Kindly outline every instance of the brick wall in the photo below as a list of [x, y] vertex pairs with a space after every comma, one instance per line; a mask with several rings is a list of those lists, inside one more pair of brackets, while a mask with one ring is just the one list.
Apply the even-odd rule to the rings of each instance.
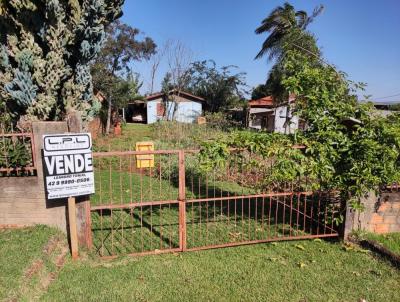
[[369, 230], [376, 233], [400, 232], [400, 192], [393, 192], [391, 193], [383, 193], [380, 199], [376, 204], [370, 220], [368, 224]]
[[392, 232], [400, 232], [400, 192], [386, 192], [381, 194], [381, 196], [377, 196], [373, 193], [371, 193], [366, 197], [362, 201], [365, 207], [364, 212], [354, 212], [348, 205], [344, 230], [344, 236], [346, 239], [353, 230], [362, 230], [382, 234]]

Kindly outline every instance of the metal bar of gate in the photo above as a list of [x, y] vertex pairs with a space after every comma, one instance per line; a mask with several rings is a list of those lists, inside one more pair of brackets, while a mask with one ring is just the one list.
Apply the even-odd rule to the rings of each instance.
[[185, 202], [186, 196], [185, 171], [185, 154], [183, 150], [180, 150], [178, 155], [179, 173], [179, 192], [178, 196], [179, 206], [179, 245], [181, 250], [184, 251], [186, 250], [186, 239], [187, 241], [186, 234], [186, 200]]

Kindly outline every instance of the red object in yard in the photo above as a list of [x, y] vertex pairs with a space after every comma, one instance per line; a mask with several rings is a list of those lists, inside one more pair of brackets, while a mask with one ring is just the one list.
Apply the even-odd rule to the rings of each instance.
[[119, 122], [115, 125], [114, 130], [114, 135], [119, 136], [122, 134], [121, 123]]

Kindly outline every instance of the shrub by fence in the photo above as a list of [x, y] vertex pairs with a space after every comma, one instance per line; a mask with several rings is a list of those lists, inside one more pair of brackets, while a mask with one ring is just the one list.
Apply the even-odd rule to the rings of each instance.
[[33, 134], [32, 132], [13, 132], [11, 133], [0, 133], [0, 176], [30, 176], [35, 175], [37, 169], [34, 148], [35, 150], [35, 144]]

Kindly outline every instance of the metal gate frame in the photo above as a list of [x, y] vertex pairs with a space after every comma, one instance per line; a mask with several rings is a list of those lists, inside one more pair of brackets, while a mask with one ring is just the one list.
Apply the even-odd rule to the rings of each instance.
[[[314, 216], [313, 210], [314, 204], [307, 215], [307, 196], [312, 196], [316, 192], [272, 192], [260, 194], [233, 196], [226, 196], [188, 199], [186, 195], [186, 176], [185, 153], [192, 153], [197, 151], [191, 150], [160, 150], [158, 151], [132, 151], [110, 152], [98, 152], [93, 154], [95, 159], [103, 157], [115, 157], [120, 158], [124, 156], [151, 155], [178, 155], [178, 195], [177, 200], [168, 200], [148, 201], [123, 204], [106, 204], [91, 206], [90, 213], [98, 212], [102, 218], [105, 211], [110, 211], [111, 215], [113, 210], [130, 211], [131, 216], [134, 210], [140, 208], [143, 213], [143, 207], [150, 207], [151, 211], [155, 207], [160, 208], [164, 206], [178, 205], [178, 231], [179, 243], [176, 247], [171, 244], [171, 237], [169, 247], [144, 251], [142, 246], [142, 252], [127, 253], [124, 255], [139, 256], [144, 255], [177, 252], [193, 251], [219, 248], [287, 240], [295, 240], [316, 238], [339, 237], [339, 233], [335, 230], [332, 219], [332, 225], [327, 225], [327, 206], [325, 209], [325, 222], [321, 225], [319, 216], [317, 221]], [[187, 216], [187, 205], [194, 207], [194, 203], [200, 205], [214, 202], [214, 212], [215, 210], [215, 202], [220, 202], [222, 207], [222, 202], [227, 202], [229, 208], [229, 204], [234, 200], [236, 206], [238, 200], [242, 199], [242, 220], [243, 218], [243, 199], [248, 200], [249, 214], [250, 218], [250, 210], [251, 200], [256, 199], [256, 205], [258, 198], [262, 198], [262, 200], [269, 199], [269, 224], [271, 221], [271, 209], [272, 199], [276, 198], [274, 211], [276, 211], [274, 223], [276, 224], [279, 206], [283, 207], [283, 224], [286, 220], [285, 214], [286, 210], [290, 211], [290, 215], [289, 236], [285, 236], [285, 228], [283, 237], [271, 236], [260, 239], [248, 239], [239, 241], [210, 244], [206, 244], [198, 246], [188, 246], [187, 226], [190, 222]], [[314, 223], [318, 224], [318, 231], [314, 234], [292, 234], [292, 216], [294, 212], [297, 219], [297, 231], [299, 223], [299, 215], [302, 215], [304, 232], [306, 227], [306, 218], [311, 224], [311, 230]], [[293, 201], [293, 197], [298, 198], [297, 209], [293, 208], [292, 204], [286, 204], [286, 197]], [[305, 196], [304, 208], [303, 213], [299, 207], [301, 196]], [[316, 209], [320, 212], [321, 193], [316, 193], [319, 194], [318, 205]], [[113, 254], [106, 256], [102, 255], [103, 258], [114, 258], [119, 255]], [[124, 238], [124, 222], [122, 219], [122, 238]], [[258, 222], [257, 209], [256, 209], [256, 226]], [[279, 198], [284, 198], [284, 202], [280, 201]], [[321, 226], [324, 232], [319, 232]], [[264, 216], [261, 223], [264, 225]], [[113, 227], [111, 224], [111, 232], [113, 232]], [[153, 232], [153, 223], [151, 227]], [[163, 240], [161, 233], [161, 241]]]

